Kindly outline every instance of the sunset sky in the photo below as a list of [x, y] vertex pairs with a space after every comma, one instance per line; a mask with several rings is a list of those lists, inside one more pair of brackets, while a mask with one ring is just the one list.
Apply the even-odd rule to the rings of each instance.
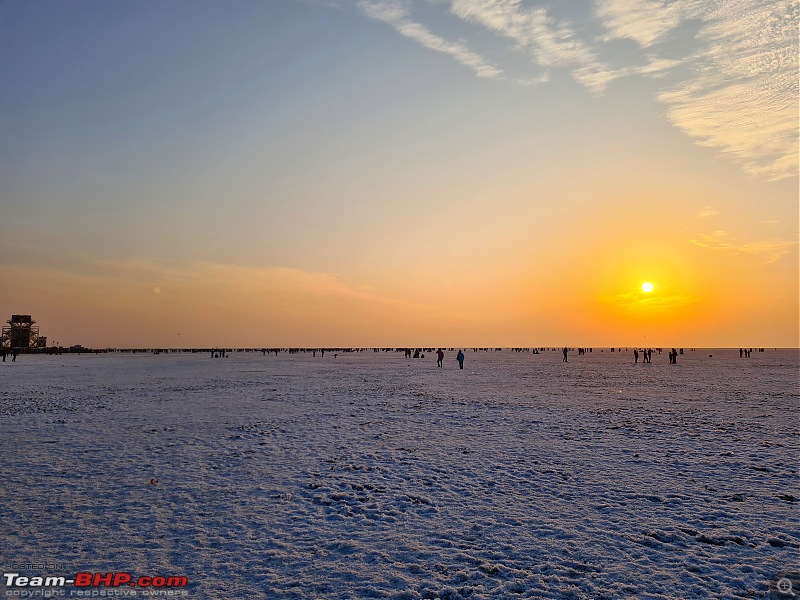
[[487, 345], [798, 346], [798, 29], [800, 14], [796, 1], [606, 0], [421, 0], [51, 1], [5, 0], [0, 8], [0, 316], [32, 314], [50, 341], [98, 347]]

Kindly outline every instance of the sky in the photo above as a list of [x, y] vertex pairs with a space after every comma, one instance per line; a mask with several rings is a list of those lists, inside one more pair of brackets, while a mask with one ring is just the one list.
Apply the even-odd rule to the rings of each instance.
[[98, 347], [447, 346], [580, 346], [795, 347], [799, 346], [798, 3], [778, 0], [546, 0], [270, 0], [140, 2], [3, 0], [0, 11], [0, 318], [31, 313], [50, 344]]

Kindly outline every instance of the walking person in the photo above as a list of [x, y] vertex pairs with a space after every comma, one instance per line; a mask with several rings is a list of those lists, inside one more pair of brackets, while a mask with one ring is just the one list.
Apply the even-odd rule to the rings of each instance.
[[442, 368], [443, 366], [444, 353], [442, 349], [441, 348], [437, 350], [437, 367]]
[[562, 362], [568, 362], [568, 348], [566, 347], [564, 347], [562, 353], [563, 351], [563, 358]]
[[459, 350], [459, 351], [456, 357], [459, 365], [459, 369], [463, 369], [464, 360], [465, 356], [462, 350]]

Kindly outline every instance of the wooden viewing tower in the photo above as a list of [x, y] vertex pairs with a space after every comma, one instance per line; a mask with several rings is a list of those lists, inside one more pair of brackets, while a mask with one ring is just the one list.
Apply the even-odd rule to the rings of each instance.
[[7, 326], [3, 326], [1, 331], [0, 340], [2, 348], [8, 350], [16, 349], [21, 350], [36, 350], [46, 348], [47, 338], [39, 336], [39, 327], [35, 325], [35, 322], [30, 315], [12, 315], [11, 319], [7, 321]]

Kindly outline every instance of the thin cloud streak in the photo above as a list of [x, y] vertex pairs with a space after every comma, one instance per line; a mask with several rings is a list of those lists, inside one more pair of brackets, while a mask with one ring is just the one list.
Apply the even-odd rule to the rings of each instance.
[[697, 218], [707, 218], [718, 215], [720, 212], [711, 206], [705, 206], [702, 211], [697, 214]]
[[689, 240], [692, 245], [716, 251], [725, 251], [766, 257], [765, 264], [774, 263], [797, 247], [798, 242], [785, 240], [773, 239], [754, 242], [741, 242], [729, 232], [722, 230], [717, 230], [706, 234], [699, 234], [695, 239]]
[[609, 304], [620, 308], [631, 309], [640, 309], [644, 308], [673, 310], [696, 303], [701, 300], [700, 296], [688, 294], [678, 294], [663, 292], [655, 292], [651, 294], [645, 295], [639, 292], [628, 292], [615, 295], [602, 295], [597, 297], [598, 301], [604, 304]]
[[596, 13], [610, 33], [607, 39], [632, 39], [642, 47], [649, 47], [664, 37], [666, 33], [674, 29], [684, 20], [696, 15], [696, 10], [692, 3], [682, 2], [666, 2], [655, 0], [599, 0], [595, 6]]
[[545, 8], [539, 7], [526, 10], [521, 7], [519, 0], [499, 0], [495, 2], [487, 2], [480, 0], [452, 0], [450, 4], [450, 12], [467, 22], [479, 24], [498, 35], [512, 40], [516, 47], [530, 54], [536, 64], [544, 68], [561, 67], [571, 67], [574, 78], [597, 93], [604, 91], [609, 82], [618, 76], [598, 60], [594, 53], [578, 38], [576, 32], [566, 24], [558, 23], [549, 17]]
[[695, 59], [695, 78], [659, 95], [659, 99], [669, 107], [668, 118], [676, 126], [703, 145], [719, 149], [741, 163], [746, 172], [772, 180], [796, 176], [798, 172], [798, 60], [798, 6], [793, 1], [763, 3], [752, 0], [733, 0], [713, 7], [704, 17], [705, 25], [698, 34], [705, 47]]
[[499, 78], [503, 71], [492, 65], [480, 55], [470, 50], [461, 43], [448, 41], [432, 32], [423, 25], [409, 19], [409, 15], [404, 3], [363, 0], [357, 4], [364, 14], [373, 19], [381, 21], [390, 25], [401, 34], [416, 41], [426, 48], [449, 55], [462, 64], [472, 69], [478, 77], [489, 78]]
[[148, 281], [163, 287], [171, 285], [188, 286], [202, 283], [232, 281], [247, 282], [251, 285], [266, 290], [294, 292], [315, 295], [364, 299], [383, 303], [400, 304], [421, 308], [420, 306], [381, 296], [362, 286], [351, 286], [341, 281], [337, 275], [323, 272], [314, 272], [288, 267], [252, 267], [200, 261], [179, 264], [148, 259], [131, 258], [124, 260], [92, 260], [90, 264], [113, 273], [115, 278], [127, 279], [135, 281]]

